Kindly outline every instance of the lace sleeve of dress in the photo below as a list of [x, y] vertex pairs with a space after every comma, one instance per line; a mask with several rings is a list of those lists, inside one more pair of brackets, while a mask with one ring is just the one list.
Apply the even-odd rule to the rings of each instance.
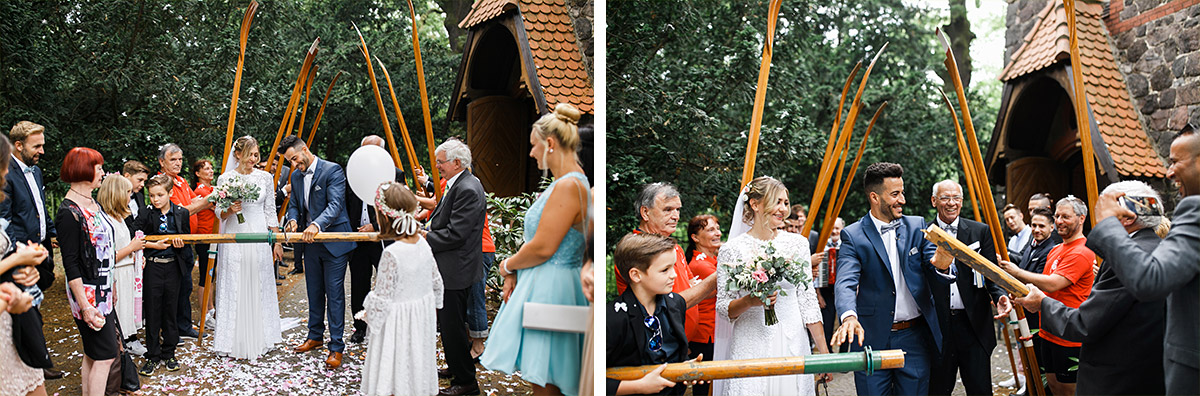
[[381, 257], [373, 287], [363, 302], [364, 312], [362, 320], [369, 322], [374, 318], [385, 318], [390, 307], [399, 281], [399, 273], [397, 258], [390, 250], [385, 250]]
[[[810, 324], [822, 322], [822, 317], [817, 299], [816, 290], [811, 281], [804, 284], [795, 286], [795, 292], [798, 297], [798, 302], [803, 320], [805, 324]], [[800, 263], [806, 267], [801, 270], [808, 271], [811, 275], [811, 265], [810, 260], [811, 256], [806, 238], [797, 235], [795, 238], [790, 238], [792, 246], [788, 247], [790, 251], [794, 252], [793, 260]]]
[[741, 261], [740, 255], [735, 244], [732, 246], [727, 244], [718, 252], [717, 277], [717, 295], [716, 308], [719, 315], [724, 318], [732, 321], [729, 317], [729, 305], [734, 299], [739, 298], [739, 292], [735, 290], [728, 290], [726, 286], [730, 278], [729, 269], [732, 266], [740, 265]]
[[431, 265], [433, 281], [433, 290], [436, 301], [436, 308], [441, 309], [443, 308], [444, 294], [445, 289], [443, 280], [440, 274], [440, 271], [431, 254], [430, 255], [429, 260]]
[[265, 215], [268, 229], [269, 232], [278, 229], [279, 225], [278, 218], [276, 217], [277, 209], [275, 205], [276, 200], [275, 195], [275, 191], [273, 187], [273, 180], [270, 174], [263, 171], [255, 171], [259, 176], [259, 185], [265, 197], [261, 200], [263, 207], [263, 211]]

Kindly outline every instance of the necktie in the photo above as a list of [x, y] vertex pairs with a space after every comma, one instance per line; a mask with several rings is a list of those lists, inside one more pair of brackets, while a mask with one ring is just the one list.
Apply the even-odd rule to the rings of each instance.
[[882, 235], [894, 230], [898, 228], [901, 224], [900, 219], [896, 219], [880, 228], [880, 234]]

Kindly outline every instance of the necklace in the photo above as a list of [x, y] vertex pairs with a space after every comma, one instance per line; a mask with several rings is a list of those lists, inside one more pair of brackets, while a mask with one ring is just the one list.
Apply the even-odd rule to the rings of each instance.
[[94, 202], [94, 198], [93, 200], [90, 194], [84, 194], [77, 191], [73, 189], [69, 189], [69, 192], [72, 192], [82, 197], [86, 198], [90, 202]]

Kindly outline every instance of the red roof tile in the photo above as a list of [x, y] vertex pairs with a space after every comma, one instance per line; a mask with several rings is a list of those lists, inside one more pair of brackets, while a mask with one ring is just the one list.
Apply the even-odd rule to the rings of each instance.
[[569, 103], [577, 107], [581, 112], [591, 114], [594, 110], [593, 88], [583, 63], [581, 51], [577, 45], [571, 18], [563, 0], [477, 0], [466, 18], [458, 26], [467, 29], [492, 19], [512, 9], [519, 7], [529, 46], [547, 108], [551, 108], [558, 103]]
[[[1101, 20], [1102, 5], [1077, 1], [1077, 23], [1080, 58], [1086, 97], [1117, 170], [1121, 175], [1164, 178], [1166, 172], [1157, 153], [1153, 150], [1133, 108], [1124, 79], [1115, 64], [1107, 29]], [[1024, 39], [1024, 44], [1014, 52], [1012, 59], [1001, 73], [1000, 80], [1009, 81], [1061, 62], [1070, 63], [1069, 32], [1064, 5], [1060, 2], [1052, 0], [1039, 14], [1040, 21]]]

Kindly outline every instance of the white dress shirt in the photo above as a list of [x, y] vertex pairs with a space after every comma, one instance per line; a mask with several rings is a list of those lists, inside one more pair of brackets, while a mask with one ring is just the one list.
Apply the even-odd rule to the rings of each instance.
[[44, 217], [45, 213], [44, 204], [41, 197], [40, 191], [40, 187], [36, 182], [33, 173], [25, 171], [30, 168], [14, 155], [13, 158], [19, 166], [30, 190], [37, 210], [37, 216], [39, 223], [39, 243], [45, 240], [47, 223]]
[[455, 183], [458, 178], [466, 171], [464, 170], [463, 170], [449, 179], [448, 179], [445, 187], [445, 191], [443, 191], [443, 196], [450, 190]]
[[[953, 310], [960, 310], [965, 309], [965, 304], [963, 303], [957, 282], [952, 282], [950, 285], [950, 308]], [[948, 224], [942, 221], [940, 217], [936, 219], [938, 226], [944, 230], [954, 238], [957, 239], [958, 227], [961, 225], [958, 217], [952, 223]], [[953, 226], [955, 230], [951, 233], [948, 229], [948, 226]]]

